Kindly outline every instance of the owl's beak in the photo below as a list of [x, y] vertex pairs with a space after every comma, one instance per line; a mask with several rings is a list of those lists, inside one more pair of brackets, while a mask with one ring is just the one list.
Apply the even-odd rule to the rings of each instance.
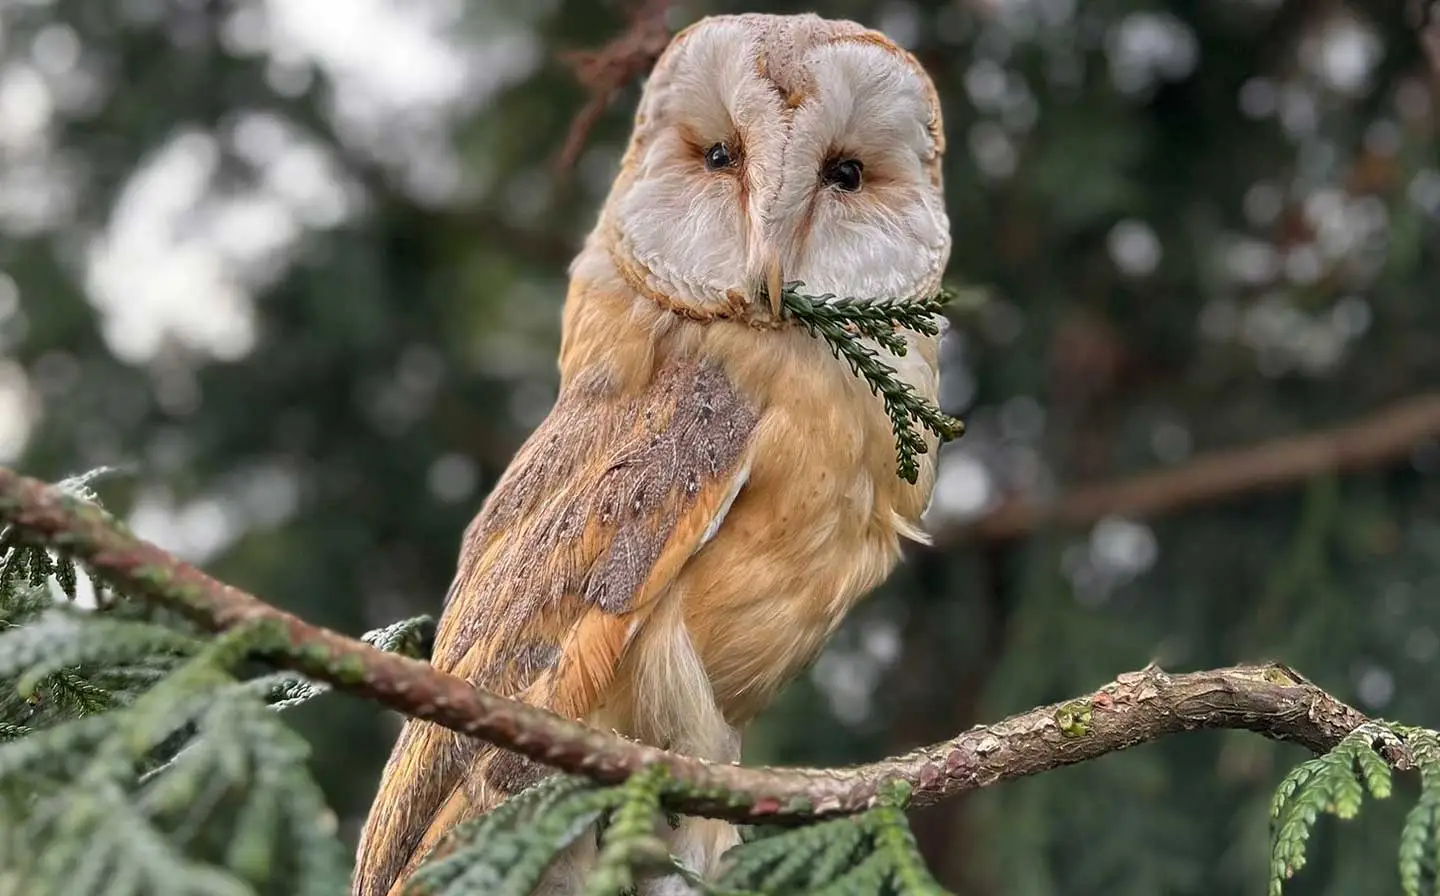
[[780, 251], [775, 247], [766, 243], [759, 254], [758, 268], [751, 277], [755, 297], [758, 301], [760, 291], [763, 290], [774, 318], [778, 320], [781, 313], [783, 284], [783, 271]]

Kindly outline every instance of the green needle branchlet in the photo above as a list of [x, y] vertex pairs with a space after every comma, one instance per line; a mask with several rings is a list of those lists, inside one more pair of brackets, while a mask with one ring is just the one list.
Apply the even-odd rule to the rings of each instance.
[[[283, 618], [236, 614], [224, 626], [181, 617], [144, 589], [164, 574], [156, 563], [114, 579], [113, 599], [87, 610], [75, 605], [80, 559], [113, 576], [125, 553], [87, 548], [80, 526], [48, 530], [12, 494], [0, 549], [0, 892], [52, 892], [91, 896], [167, 896], [201, 892], [240, 896], [344, 896], [349, 870], [333, 817], [309, 768], [308, 746], [278, 713], [363, 677], [364, 669], [316, 658], [317, 643], [296, 639]], [[745, 806], [756, 821], [790, 811], [797, 797], [689, 779], [683, 767], [660, 760], [637, 765], [624, 779], [555, 773], [491, 811], [454, 828], [406, 884], [411, 896], [528, 896], [566, 849], [595, 850], [586, 896], [632, 894], [647, 875], [679, 875], [706, 896], [940, 894], [905, 820], [907, 800], [924, 795], [925, 771], [871, 778], [864, 802], [847, 805], [848, 817], [825, 816], [762, 828], [726, 855], [717, 874], [705, 881], [668, 853], [669, 813], [698, 805], [727, 812]], [[1395, 769], [1419, 771], [1419, 796], [1400, 833], [1398, 873], [1405, 896], [1436, 894], [1435, 856], [1440, 855], [1440, 733], [1370, 720], [1291, 676], [1228, 669], [1225, 682], [1280, 690], [1249, 705], [1293, 723], [1299, 705], [1330, 729], [1301, 740], [1322, 753], [1284, 778], [1272, 806], [1271, 895], [1304, 866], [1309, 837], [1321, 815], [1353, 818], [1367, 800], [1390, 796]], [[861, 339], [892, 352], [905, 347], [900, 327], [926, 333], [938, 304], [811, 299], [792, 290], [786, 302], [884, 397], [891, 392], [900, 411], [919, 401], [901, 385], [866, 375], [888, 370]], [[421, 617], [371, 632], [363, 640], [380, 649], [424, 657], [433, 623]], [[81, 492], [67, 487], [64, 512], [123, 535], [123, 529]], [[1070, 747], [1117, 733], [1096, 713], [1083, 730], [1059, 725]], [[247, 674], [256, 659], [307, 672]], [[1145, 681], [1189, 693], [1174, 676]], [[906, 424], [926, 425], [923, 412], [904, 411]], [[1255, 709], [1230, 714], [1253, 726]], [[941, 758], [921, 750], [928, 770]], [[1034, 710], [1048, 720], [1055, 708]]]
[[[284, 647], [274, 625], [244, 623], [214, 636], [123, 595], [87, 609], [75, 604], [82, 570], [61, 545], [28, 541], [13, 524], [0, 533], [0, 870], [0, 892], [74, 893], [80, 896], [210, 893], [244, 896], [276, 892], [306, 896], [343, 896], [348, 886], [348, 856], [336, 833], [336, 822], [310, 769], [309, 744], [274, 713], [329, 689], [289, 673], [242, 679], [250, 659]], [[380, 648], [418, 653], [430, 622], [422, 617], [372, 632], [366, 639]], [[59, 484], [61, 492], [98, 510], [86, 476]]]
[[1434, 874], [1435, 856], [1440, 855], [1440, 732], [1374, 721], [1360, 726], [1329, 752], [1297, 766], [1282, 780], [1272, 800], [1269, 896], [1281, 896], [1285, 882], [1305, 866], [1308, 840], [1321, 814], [1329, 814], [1346, 821], [1358, 816], [1367, 795], [1375, 799], [1387, 799], [1393, 791], [1393, 758], [1399, 756], [1420, 772], [1420, 795], [1405, 819], [1399, 844], [1399, 878], [1404, 896], [1430, 896], [1440, 891]]
[[771, 893], [846, 894], [902, 893], [911, 896], [942, 896], [946, 892], [932, 877], [920, 853], [903, 811], [912, 789], [903, 780], [887, 784], [877, 807], [849, 819], [837, 819], [795, 829], [778, 831], [735, 848], [727, 856], [725, 869], [714, 885], [714, 891], [729, 896], [758, 896]]
[[896, 440], [898, 476], [913, 484], [918, 476], [918, 457], [929, 449], [917, 425], [945, 442], [957, 438], [964, 430], [963, 424], [914, 391], [864, 340], [870, 340], [897, 357], [906, 356], [908, 347], [902, 330], [911, 330], [931, 337], [940, 333], [937, 317], [954, 295], [947, 290], [932, 298], [889, 298], [874, 300], [838, 298], [832, 294], [809, 296], [801, 293], [804, 283], [797, 281], [785, 285], [782, 295], [783, 312], [806, 328], [812, 336], [825, 339], [836, 358], [846, 361], [855, 375], [864, 378], [874, 394], [882, 399]]
[[636, 872], [646, 868], [662, 868], [672, 864], [668, 847], [656, 834], [656, 824], [662, 819], [661, 804], [668, 776], [663, 766], [653, 765], [634, 775], [619, 788], [619, 803], [603, 830], [596, 869], [588, 876], [585, 896], [620, 896], [636, 886]]
[[599, 789], [581, 779], [554, 776], [511, 798], [490, 813], [457, 826], [405, 885], [404, 896], [530, 896], [556, 858], [593, 827], [603, 814], [621, 804], [623, 785]]

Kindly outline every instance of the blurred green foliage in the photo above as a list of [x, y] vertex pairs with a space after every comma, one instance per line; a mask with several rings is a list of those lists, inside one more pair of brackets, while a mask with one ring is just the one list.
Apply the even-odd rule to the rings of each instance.
[[[0, 374], [14, 431], [9, 461], [51, 480], [104, 463], [128, 469], [104, 494], [139, 529], [230, 580], [318, 623], [352, 633], [439, 608], [463, 525], [553, 395], [564, 272], [614, 172], [637, 91], [623, 93], [566, 181], [549, 166], [583, 94], [555, 53], [600, 44], [623, 26], [622, 12], [596, 0], [352, 2], [300, 41], [304, 4], [243, 0], [20, 0], [0, 6]], [[912, 48], [933, 74], [946, 108], [953, 281], [986, 285], [987, 301], [955, 313], [942, 398], [968, 432], [946, 451], [936, 529], [988, 495], [1056, 492], [1182, 461], [1193, 454], [1347, 421], [1394, 399], [1440, 386], [1440, 302], [1435, 301], [1440, 194], [1433, 85], [1401, 5], [1295, 1], [837, 0], [676, 3], [676, 25], [708, 12], [810, 10], [878, 25]], [[1431, 695], [1440, 643], [1440, 446], [1426, 444], [1392, 467], [1147, 520], [1112, 520], [1001, 544], [954, 539], [915, 557], [846, 624], [827, 654], [748, 735], [747, 759], [818, 764], [871, 758], [1084, 690], [1151, 659], [1179, 668], [1278, 658], [1371, 713], [1440, 725]], [[1194, 735], [993, 790], [916, 815], [916, 834], [942, 884], [968, 894], [1111, 896], [1257, 891], [1266, 876], [1270, 793], [1301, 754], [1243, 735]], [[343, 836], [354, 837], [397, 725], [358, 701], [322, 700], [294, 710]], [[1290, 894], [1391, 892], [1405, 800], [1380, 802], [1335, 838], [1323, 827]]]

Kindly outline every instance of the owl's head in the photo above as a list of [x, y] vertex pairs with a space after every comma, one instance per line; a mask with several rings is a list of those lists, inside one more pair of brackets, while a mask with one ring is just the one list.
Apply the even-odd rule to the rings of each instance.
[[700, 313], [777, 296], [780, 283], [803, 279], [807, 292], [863, 297], [916, 295], [937, 290], [951, 247], [940, 172], [944, 143], [940, 109], [932, 82], [916, 60], [884, 36], [852, 22], [827, 20], [811, 15], [747, 15], [707, 17], [675, 36], [646, 83], [622, 167], [604, 208], [597, 234], [622, 272], [635, 286]]

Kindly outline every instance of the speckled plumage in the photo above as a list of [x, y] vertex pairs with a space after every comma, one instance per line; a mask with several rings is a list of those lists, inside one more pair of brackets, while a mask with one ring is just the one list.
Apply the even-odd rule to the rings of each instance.
[[[859, 25], [806, 16], [747, 15], [706, 18], [676, 37], [648, 81], [622, 167], [599, 221], [574, 265], [564, 314], [560, 396], [468, 528], [437, 636], [434, 664], [481, 687], [662, 746], [720, 761], [738, 760], [741, 728], [814, 658], [854, 602], [885, 579], [899, 559], [901, 537], [924, 539], [918, 522], [934, 481], [933, 441], [914, 485], [897, 478], [890, 424], [879, 401], [819, 342], [796, 328], [774, 328], [762, 289], [780, 278], [804, 280], [811, 291], [874, 297], [931, 293], [937, 288], [951, 246], [940, 181], [941, 116], [931, 83], [909, 54]], [[396, 743], [360, 843], [355, 896], [391, 895], [449, 826], [486, 810], [542, 772], [519, 757], [411, 720]], [[668, 835], [677, 854], [705, 873], [736, 837], [725, 823], [690, 819]], [[908, 332], [911, 349], [898, 371], [922, 396], [936, 398], [937, 340]], [[555, 896], [576, 892], [593, 846], [583, 840], [550, 873], [542, 890]], [[864, 162], [860, 190], [839, 193], [818, 174], [837, 155]], [[734, 148], [735, 165], [711, 171], [702, 160], [717, 141]], [[647, 884], [648, 892], [669, 892], [680, 885], [674, 880]]]

